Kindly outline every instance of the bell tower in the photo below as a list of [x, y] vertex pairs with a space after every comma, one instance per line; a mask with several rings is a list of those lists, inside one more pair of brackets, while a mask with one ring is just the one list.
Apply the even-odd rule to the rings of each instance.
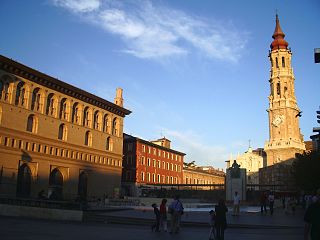
[[276, 15], [276, 25], [274, 33], [272, 37], [274, 39], [270, 46], [269, 57], [271, 65], [270, 78], [269, 82], [270, 84], [269, 107], [267, 111], [269, 118], [269, 140], [265, 144], [265, 150], [267, 154], [267, 165], [269, 166], [281, 162], [291, 163], [293, 161], [286, 161], [295, 158], [295, 153], [302, 153], [305, 149], [305, 145], [303, 140], [303, 136], [300, 132], [299, 123], [299, 118], [302, 114], [297, 105], [294, 86], [294, 80], [295, 80], [291, 63], [292, 52], [288, 47], [288, 42], [284, 39], [285, 35], [280, 26], [278, 15]]

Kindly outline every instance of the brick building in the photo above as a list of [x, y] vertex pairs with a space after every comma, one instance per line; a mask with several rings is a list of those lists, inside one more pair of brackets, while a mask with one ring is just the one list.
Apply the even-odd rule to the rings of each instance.
[[179, 184], [183, 183], [183, 162], [185, 154], [181, 152], [171, 149], [170, 144], [170, 140], [163, 138], [153, 141], [148, 141], [124, 133], [123, 159], [122, 186], [125, 195], [135, 196], [139, 195], [139, 187], [149, 184]]

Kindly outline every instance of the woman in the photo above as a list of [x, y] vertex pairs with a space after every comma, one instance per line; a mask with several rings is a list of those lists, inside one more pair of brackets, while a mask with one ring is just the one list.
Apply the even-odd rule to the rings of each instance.
[[224, 232], [227, 226], [226, 216], [226, 212], [228, 212], [228, 210], [225, 204], [224, 200], [220, 199], [218, 204], [215, 208], [216, 216], [216, 222], [215, 220], [216, 227], [216, 231], [217, 239], [220, 240], [224, 240]]
[[160, 225], [163, 229], [166, 233], [167, 231], [167, 211], [166, 207], [167, 199], [162, 199], [162, 201], [160, 207]]

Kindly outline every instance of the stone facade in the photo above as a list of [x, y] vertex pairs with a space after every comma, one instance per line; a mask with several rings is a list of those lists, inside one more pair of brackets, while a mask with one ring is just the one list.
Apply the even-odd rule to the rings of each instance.
[[112, 103], [12, 60], [0, 55], [0, 195], [8, 197], [38, 197], [38, 193], [42, 190], [43, 197], [50, 197], [58, 199], [68, 199], [101, 197], [105, 194], [112, 195], [115, 189], [120, 189], [122, 165], [123, 131], [123, 118], [131, 112], [123, 108], [122, 90], [118, 88], [115, 100], [117, 104]]
[[[210, 184], [224, 184], [225, 182], [225, 174], [223, 171], [215, 169], [214, 168], [210, 166], [206, 167], [196, 166], [184, 166], [183, 171], [183, 183], [186, 184], [205, 184], [203, 185]], [[196, 188], [205, 190], [212, 189], [212, 187], [210, 186], [200, 186]]]
[[139, 187], [147, 185], [162, 184], [181, 184], [183, 181], [183, 161], [185, 154], [170, 148], [170, 141], [165, 138], [154, 141], [147, 141], [124, 133], [123, 161], [122, 184], [125, 195], [135, 196], [139, 195]]
[[273, 36], [274, 40], [271, 45], [271, 50], [269, 54], [269, 58], [271, 63], [270, 80], [269, 79], [270, 84], [269, 107], [268, 111], [269, 119], [269, 141], [266, 142], [264, 149], [267, 154], [267, 165], [269, 166], [281, 162], [290, 164], [295, 157], [295, 153], [303, 153], [305, 146], [299, 126], [299, 118], [301, 114], [300, 109], [298, 108], [295, 94], [294, 81], [295, 80], [291, 63], [292, 52], [288, 48], [288, 44], [284, 39], [285, 36], [280, 27], [278, 16], [276, 16], [276, 27]]

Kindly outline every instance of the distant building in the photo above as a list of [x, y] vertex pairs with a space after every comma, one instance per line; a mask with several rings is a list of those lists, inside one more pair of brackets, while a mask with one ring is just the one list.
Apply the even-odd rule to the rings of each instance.
[[10, 59], [0, 55], [0, 196], [12, 197], [35, 198], [42, 189], [48, 197], [59, 199], [68, 199], [101, 197], [105, 194], [112, 195], [120, 189], [122, 166], [123, 126], [123, 118], [131, 112], [123, 108], [122, 89], [117, 89], [115, 104]]
[[183, 183], [183, 162], [185, 154], [170, 148], [170, 140], [164, 138], [153, 141], [149, 141], [126, 134], [124, 134], [123, 161], [122, 182], [122, 186], [125, 195], [135, 196], [139, 195], [139, 188], [147, 185], [158, 184], [179, 184]]
[[[259, 184], [259, 169], [266, 166], [266, 164], [265, 157], [266, 159], [265, 152], [261, 148], [254, 150], [250, 147], [249, 146], [248, 151], [241, 155], [238, 155], [235, 160], [240, 166], [240, 168], [244, 168], [246, 169], [247, 179], [247, 184]], [[230, 166], [230, 163], [235, 159], [230, 159], [227, 163], [227, 168], [231, 167]]]
[[[185, 164], [183, 170], [183, 174], [184, 184], [205, 184], [203, 185], [210, 184], [224, 184], [225, 182], [225, 174], [222, 170], [216, 169], [211, 166], [197, 166], [194, 164]], [[212, 187], [208, 186], [209, 187], [204, 186], [200, 186], [196, 188], [199, 189], [212, 189]]]

